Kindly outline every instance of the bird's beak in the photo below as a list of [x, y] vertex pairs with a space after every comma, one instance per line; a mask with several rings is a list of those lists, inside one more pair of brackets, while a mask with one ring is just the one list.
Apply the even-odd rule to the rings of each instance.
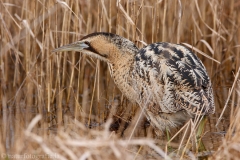
[[56, 52], [71, 51], [80, 51], [86, 48], [89, 48], [89, 46], [83, 42], [76, 42], [66, 45], [63, 46], [55, 49], [51, 52]]

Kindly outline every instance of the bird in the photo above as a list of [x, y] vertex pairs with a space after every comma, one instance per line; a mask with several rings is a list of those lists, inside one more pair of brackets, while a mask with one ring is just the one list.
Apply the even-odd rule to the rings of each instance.
[[206, 116], [215, 113], [215, 108], [212, 85], [205, 67], [200, 59], [188, 48], [180, 44], [176, 44], [165, 42], [160, 42], [149, 44], [142, 48], [138, 48], [133, 42], [116, 34], [104, 32], [96, 32], [85, 36], [76, 42], [54, 49], [53, 52], [74, 51], [80, 52], [94, 58], [98, 59], [107, 63], [111, 75], [116, 85], [125, 97], [134, 103], [137, 103], [143, 110], [146, 117], [155, 130], [159, 131], [163, 131], [175, 128], [198, 116]]

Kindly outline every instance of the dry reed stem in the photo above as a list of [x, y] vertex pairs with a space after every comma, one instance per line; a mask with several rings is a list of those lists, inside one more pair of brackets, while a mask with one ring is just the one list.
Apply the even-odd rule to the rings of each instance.
[[240, 67], [239, 67], [236, 75], [232, 86], [227, 99], [223, 109], [219, 118], [218, 119], [217, 123], [216, 124], [216, 128], [218, 126], [221, 119], [222, 119], [223, 113], [224, 113], [230, 98], [232, 94], [235, 87], [236, 83], [238, 80], [240, 69]]

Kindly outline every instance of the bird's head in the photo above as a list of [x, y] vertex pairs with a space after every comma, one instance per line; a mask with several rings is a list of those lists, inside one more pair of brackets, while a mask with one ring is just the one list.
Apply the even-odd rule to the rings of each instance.
[[73, 51], [77, 51], [104, 61], [109, 62], [114, 59], [116, 59], [127, 54], [134, 54], [138, 52], [138, 48], [135, 46], [133, 42], [129, 41], [129, 40], [114, 34], [110, 33], [99, 32], [97, 33], [93, 33], [88, 35], [84, 37], [80, 40], [70, 44], [66, 45], [63, 46], [53, 50], [53, 52]]

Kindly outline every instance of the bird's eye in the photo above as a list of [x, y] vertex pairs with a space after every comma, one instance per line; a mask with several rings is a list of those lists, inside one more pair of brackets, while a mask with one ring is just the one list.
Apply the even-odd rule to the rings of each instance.
[[89, 46], [90, 46], [90, 42], [86, 41], [84, 43]]

